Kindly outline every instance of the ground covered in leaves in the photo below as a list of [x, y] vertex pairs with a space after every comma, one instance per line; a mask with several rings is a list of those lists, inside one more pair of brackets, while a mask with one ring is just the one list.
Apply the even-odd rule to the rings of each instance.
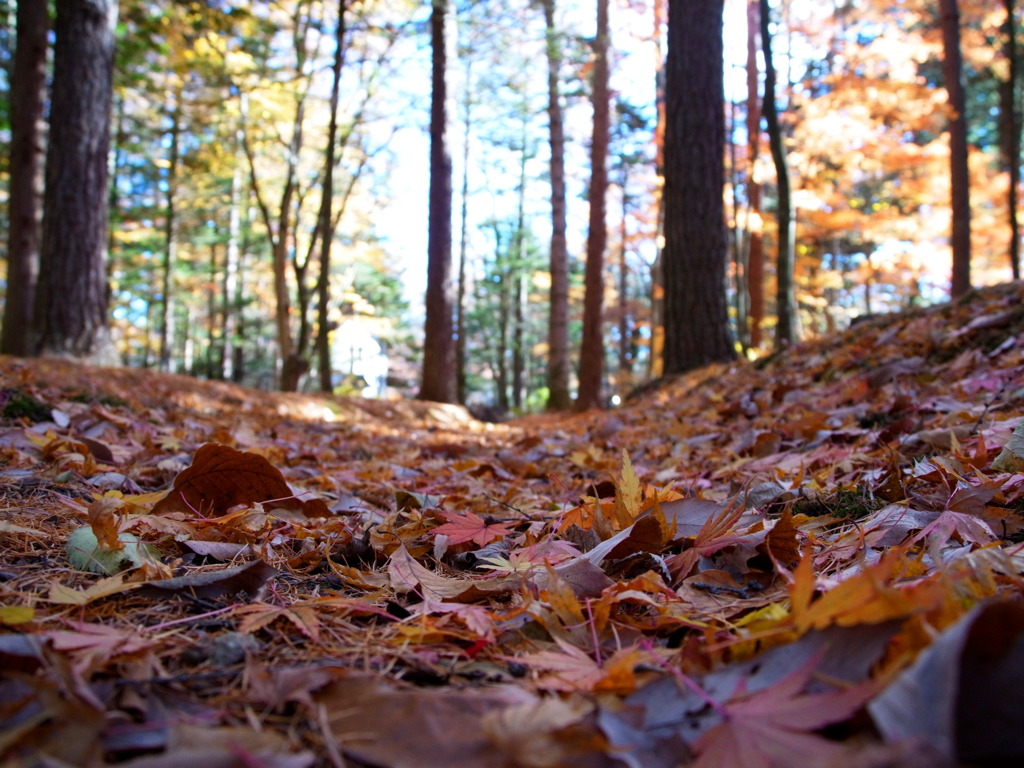
[[955, 304], [865, 321], [841, 336], [796, 347], [767, 360], [706, 369], [649, 388], [616, 411], [483, 424], [450, 406], [271, 394], [140, 371], [86, 368], [63, 362], [0, 358], [0, 757], [5, 768], [36, 766], [382, 766], [406, 768], [765, 766], [953, 766], [1024, 756], [1024, 529], [1024, 425], [1024, 288], [1014, 284], [979, 292]]

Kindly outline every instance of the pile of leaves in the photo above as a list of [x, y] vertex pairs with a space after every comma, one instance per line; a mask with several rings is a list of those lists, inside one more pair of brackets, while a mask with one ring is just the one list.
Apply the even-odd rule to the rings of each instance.
[[1024, 605], [1022, 601], [1024, 488], [1024, 287], [1010, 284], [976, 293], [959, 303], [864, 321], [843, 335], [795, 346], [768, 360], [706, 368], [653, 386], [616, 411], [530, 417], [502, 425], [481, 424], [452, 406], [263, 393], [157, 373], [0, 358], [0, 751], [4, 766], [387, 766], [417, 768], [760, 766], [948, 766], [1024, 756]]

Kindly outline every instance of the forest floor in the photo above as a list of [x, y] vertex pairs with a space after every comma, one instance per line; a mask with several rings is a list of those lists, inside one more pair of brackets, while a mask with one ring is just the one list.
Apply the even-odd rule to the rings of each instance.
[[761, 766], [953, 766], [1024, 756], [1024, 517], [1024, 362], [1024, 285], [981, 290], [956, 303], [867, 320], [841, 335], [799, 345], [765, 360], [706, 368], [650, 387], [614, 411], [530, 417], [499, 425], [479, 423], [455, 406], [266, 393], [139, 370], [89, 368], [62, 361], [0, 359], [0, 766], [234, 767], [375, 766], [418, 768]]

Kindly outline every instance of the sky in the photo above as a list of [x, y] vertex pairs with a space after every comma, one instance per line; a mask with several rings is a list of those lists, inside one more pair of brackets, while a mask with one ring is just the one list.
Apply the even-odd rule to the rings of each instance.
[[[426, 252], [429, 176], [429, 87], [430, 53], [427, 41], [409, 41], [403, 54], [410, 57], [409, 71], [422, 73], [422, 77], [404, 82], [416, 115], [394, 135], [392, 145], [400, 174], [392, 177], [392, 200], [377, 217], [378, 231], [406, 267], [404, 276], [405, 294], [415, 310], [421, 312], [426, 283]], [[649, 35], [653, 23], [649, 16], [643, 18], [613, 2], [611, 6], [612, 45], [618, 49], [612, 75], [612, 89], [626, 94], [633, 103], [654, 105], [654, 51], [652, 43], [637, 42], [637, 34]], [[515, 189], [519, 166], [505, 167], [480, 159], [487, 149], [476, 136], [471, 141], [470, 174], [470, 250], [477, 252], [494, 246], [480, 228], [481, 219], [513, 215], [514, 195], [500, 192]], [[575, 98], [568, 106], [566, 117], [569, 218], [567, 235], [570, 253], [581, 257], [585, 247], [588, 212], [585, 198], [589, 161], [589, 142], [592, 111], [589, 103]], [[547, 62], [541, 55], [533, 61], [534, 97], [531, 104], [538, 113], [534, 125], [539, 141], [527, 192], [527, 207], [533, 215], [534, 234], [544, 247], [550, 238], [550, 188], [545, 178], [549, 153], [547, 141], [546, 93]], [[459, 108], [451, 131], [453, 163], [453, 273], [457, 269], [458, 249], [461, 226], [460, 216], [464, 131]], [[584, 36], [594, 36], [593, 4], [565, 3], [563, 22], [566, 28]], [[455, 89], [460, 90], [461, 70], [454, 71]]]

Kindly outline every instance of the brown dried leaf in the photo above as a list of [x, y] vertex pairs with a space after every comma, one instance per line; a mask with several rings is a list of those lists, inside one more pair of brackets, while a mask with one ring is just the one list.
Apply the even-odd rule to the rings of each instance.
[[266, 458], [254, 453], [238, 451], [228, 446], [215, 443], [209, 443], [199, 448], [195, 455], [192, 465], [177, 475], [170, 493], [153, 507], [153, 514], [190, 511], [208, 517], [224, 515], [231, 508], [240, 505], [250, 506], [259, 502], [267, 509], [300, 509], [307, 517], [325, 517], [331, 515], [325, 501], [318, 498], [301, 499], [295, 496], [282, 475]]
[[144, 585], [144, 594], [154, 596], [182, 592], [204, 599], [214, 599], [241, 594], [255, 597], [267, 580], [278, 573], [277, 569], [259, 559], [251, 563], [231, 568], [212, 571], [197, 571], [184, 576], [149, 582]]
[[790, 508], [786, 507], [782, 516], [767, 533], [766, 543], [770, 556], [775, 563], [791, 570], [800, 560], [800, 550], [797, 538], [797, 529], [793, 523]]

